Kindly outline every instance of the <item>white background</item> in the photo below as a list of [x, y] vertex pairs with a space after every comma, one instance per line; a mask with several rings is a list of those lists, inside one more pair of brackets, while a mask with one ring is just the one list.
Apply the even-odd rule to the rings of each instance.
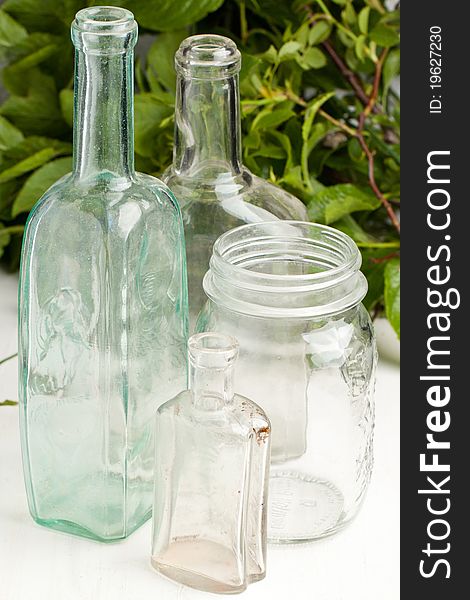
[[[52, 532], [33, 523], [29, 516], [23, 483], [18, 428], [18, 407], [0, 407], [0, 600], [173, 600], [208, 599], [216, 597], [169, 582], [158, 575], [149, 566], [150, 530], [149, 522], [125, 541], [110, 545], [105, 545]], [[332, 538], [315, 543], [292, 546], [269, 546], [267, 579], [249, 587], [241, 598], [263, 600], [311, 598], [315, 600], [399, 600], [399, 371], [396, 365], [380, 361], [376, 397], [375, 466], [369, 492], [359, 515], [347, 529]], [[16, 276], [8, 276], [0, 270], [0, 359], [16, 352]], [[0, 400], [17, 398], [17, 363], [16, 359], [0, 366]]]

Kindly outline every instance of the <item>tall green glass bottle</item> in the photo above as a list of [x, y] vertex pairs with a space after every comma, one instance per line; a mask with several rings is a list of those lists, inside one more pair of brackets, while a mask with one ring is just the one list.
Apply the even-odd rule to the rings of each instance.
[[133, 149], [133, 50], [137, 37], [137, 25], [131, 12], [114, 7], [95, 7], [79, 11], [72, 26], [72, 39], [76, 49], [75, 72], [74, 157], [73, 172], [54, 184], [37, 203], [29, 218], [23, 244], [19, 304], [19, 358], [20, 418], [25, 481], [31, 514], [36, 522], [55, 529], [103, 541], [125, 538], [151, 515], [154, 452], [152, 419], [158, 406], [186, 387], [187, 297], [184, 238], [180, 210], [172, 193], [157, 179], [134, 172]]

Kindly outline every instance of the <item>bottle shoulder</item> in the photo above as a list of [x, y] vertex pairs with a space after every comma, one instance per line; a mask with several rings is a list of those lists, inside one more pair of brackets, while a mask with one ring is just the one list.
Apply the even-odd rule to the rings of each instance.
[[45, 192], [32, 209], [28, 221], [28, 228], [37, 225], [39, 221], [43, 221], [82, 217], [84, 225], [89, 218], [112, 223], [115, 216], [122, 221], [126, 221], [130, 224], [135, 223], [148, 215], [158, 213], [166, 215], [173, 215], [178, 222], [180, 218], [180, 211], [179, 206], [173, 194], [165, 184], [158, 179], [149, 175], [137, 173], [131, 178], [117, 177], [110, 173], [102, 173], [95, 177], [85, 180], [78, 178], [70, 173], [55, 183]]
[[160, 406], [157, 412], [163, 418], [172, 420], [177, 428], [179, 423], [183, 427], [190, 426], [200, 428], [216, 429], [230, 433], [246, 440], [254, 436], [260, 439], [269, 437], [271, 429], [270, 421], [262, 409], [248, 398], [235, 394], [232, 402], [216, 410], [201, 409], [194, 406], [191, 392], [188, 390], [181, 393], [171, 400]]
[[175, 195], [180, 203], [183, 212], [198, 210], [199, 206], [207, 204], [217, 204], [229, 214], [236, 217], [243, 223], [267, 220], [274, 218], [297, 220], [308, 220], [306, 207], [299, 199], [280, 187], [251, 173], [248, 168], [242, 167], [241, 173], [233, 173], [226, 169], [220, 168], [211, 168], [203, 169], [190, 177], [178, 174], [170, 166], [161, 177]]

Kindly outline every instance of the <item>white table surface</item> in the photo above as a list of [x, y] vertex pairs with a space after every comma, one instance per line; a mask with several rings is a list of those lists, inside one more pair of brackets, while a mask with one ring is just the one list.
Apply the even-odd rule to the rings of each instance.
[[[2, 406], [0, 410], [0, 600], [190, 600], [216, 597], [168, 581], [156, 574], [149, 565], [150, 523], [146, 524], [126, 541], [106, 545], [57, 533], [36, 525], [29, 516], [23, 483], [18, 426], [18, 406]], [[379, 366], [376, 399], [375, 466], [371, 485], [360, 514], [350, 526], [336, 536], [319, 542], [294, 546], [269, 546], [268, 567], [266, 579], [249, 587], [241, 598], [265, 599], [366, 600], [399, 600], [399, 368], [394, 364], [381, 362]], [[16, 298], [17, 278], [0, 270], [0, 360], [16, 352]], [[17, 361], [14, 359], [0, 366], [0, 402], [5, 399], [17, 399]]]

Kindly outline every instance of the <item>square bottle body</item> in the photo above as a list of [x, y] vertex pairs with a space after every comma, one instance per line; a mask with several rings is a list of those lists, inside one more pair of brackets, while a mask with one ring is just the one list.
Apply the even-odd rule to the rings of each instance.
[[153, 422], [156, 408], [186, 386], [186, 365], [187, 314], [184, 250], [179, 212], [152, 179], [139, 175], [123, 189], [111, 178], [103, 177], [98, 185], [73, 187], [72, 178], [53, 188], [36, 207], [29, 220], [23, 248], [20, 289], [19, 350], [22, 448], [27, 494], [32, 517], [39, 523], [58, 530], [107, 542], [127, 536], [151, 516], [154, 459]]
[[266, 486], [269, 457], [269, 422], [258, 406], [245, 398], [235, 395], [232, 404], [215, 411], [194, 407], [189, 390], [161, 407], [157, 415], [156, 438], [156, 468], [152, 564], [159, 572], [189, 586], [213, 592], [228, 593], [243, 591], [249, 583], [263, 578], [265, 574], [266, 550]]

